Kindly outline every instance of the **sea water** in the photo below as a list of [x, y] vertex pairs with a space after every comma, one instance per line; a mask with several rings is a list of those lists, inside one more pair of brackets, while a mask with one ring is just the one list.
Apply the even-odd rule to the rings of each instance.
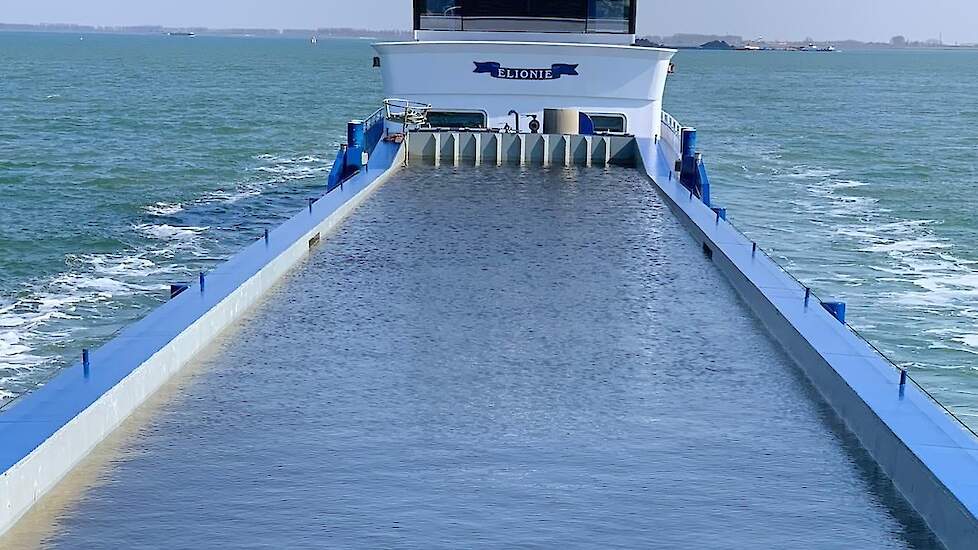
[[168, 397], [145, 421], [136, 421], [90, 485], [42, 531], [43, 548], [705, 548], [935, 548], [933, 538], [786, 355], [776, 345], [644, 178], [633, 169], [414, 169], [387, 183], [200, 361], [166, 390]]
[[[0, 279], [0, 400], [28, 390], [166, 298], [169, 283], [189, 282], [322, 191], [336, 145], [344, 140], [344, 122], [370, 113], [380, 104], [379, 73], [370, 67], [373, 53], [366, 41], [322, 41], [316, 46], [296, 40], [4, 33], [0, 39]], [[977, 192], [978, 113], [971, 93], [978, 85], [978, 51], [857, 51], [823, 54], [792, 52], [682, 52], [667, 89], [665, 108], [697, 129], [713, 181], [715, 201], [730, 208], [730, 218], [823, 297], [848, 301], [850, 322], [970, 424], [978, 424], [977, 309], [978, 285], [978, 236], [973, 215]]]

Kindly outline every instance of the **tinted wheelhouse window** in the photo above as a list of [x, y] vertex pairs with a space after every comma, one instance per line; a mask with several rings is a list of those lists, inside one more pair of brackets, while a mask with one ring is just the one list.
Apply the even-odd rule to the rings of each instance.
[[582, 21], [587, 18], [588, 7], [586, 2], [561, 0], [464, 0], [465, 17], [515, 17], [577, 19]]
[[436, 15], [441, 16], [462, 15], [456, 11], [461, 10], [461, 0], [424, 0], [417, 5], [423, 15]]
[[635, 11], [635, 0], [415, 0], [415, 16], [416, 30], [456, 30], [473, 31], [526, 32], [611, 33], [634, 33]]
[[433, 128], [474, 129], [483, 129], [487, 127], [487, 123], [486, 114], [482, 112], [461, 112], [439, 111], [429, 111], [427, 117], [429, 125]]

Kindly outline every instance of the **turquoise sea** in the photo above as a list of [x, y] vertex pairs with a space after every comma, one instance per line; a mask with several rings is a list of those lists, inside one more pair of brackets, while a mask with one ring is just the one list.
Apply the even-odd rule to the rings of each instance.
[[[0, 325], [0, 399], [29, 390], [167, 297], [168, 284], [192, 280], [320, 193], [347, 120], [365, 116], [380, 104], [379, 73], [371, 67], [372, 52], [367, 41], [322, 41], [316, 46], [297, 40], [0, 33]], [[715, 200], [730, 209], [730, 219], [820, 295], [848, 302], [850, 323], [967, 421], [978, 426], [978, 228], [973, 216], [978, 188], [978, 109], [972, 95], [978, 84], [978, 51], [856, 51], [831, 54], [710, 52], [682, 52], [667, 90], [666, 109], [686, 124], [696, 126], [713, 181]]]

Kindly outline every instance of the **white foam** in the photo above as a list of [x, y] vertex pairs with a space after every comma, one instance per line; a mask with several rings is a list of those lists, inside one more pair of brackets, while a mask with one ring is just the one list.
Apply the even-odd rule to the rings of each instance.
[[969, 347], [974, 348], [978, 351], [978, 334], [971, 334], [969, 335], [965, 335], [957, 338], [957, 342], [958, 341]]
[[252, 197], [261, 195], [262, 191], [259, 189], [251, 188], [232, 191], [217, 191], [208, 195], [202, 202], [218, 202], [235, 203], [241, 200]]
[[951, 248], [951, 243], [943, 242], [931, 237], [919, 237], [908, 239], [877, 243], [861, 249], [860, 250], [868, 252], [895, 253], [901, 253], [927, 251]]
[[132, 227], [147, 236], [157, 239], [168, 240], [189, 240], [197, 238], [202, 233], [210, 229], [210, 227], [197, 227], [191, 226], [183, 227], [166, 224], [157, 225], [151, 224], [137, 224]]
[[306, 165], [284, 164], [278, 164], [271, 166], [264, 166], [256, 168], [256, 171], [276, 175], [287, 181], [313, 178], [318, 176], [323, 173], [326, 169], [325, 167], [311, 167]]
[[164, 217], [174, 215], [184, 210], [183, 205], [179, 203], [175, 204], [160, 202], [155, 203], [155, 204], [144, 207], [144, 211], [153, 216]]
[[[169, 223], [139, 223], [131, 226], [134, 231], [150, 240], [136, 249], [114, 254], [79, 254], [66, 256], [67, 270], [42, 280], [30, 281], [17, 295], [17, 299], [0, 300], [0, 389], [0, 400], [11, 397], [11, 388], [37, 382], [37, 369], [52, 369], [59, 364], [58, 352], [69, 347], [88, 324], [75, 321], [94, 316], [115, 317], [114, 310], [123, 310], [136, 305], [134, 298], [149, 295], [163, 296], [166, 283], [184, 280], [195, 269], [186, 265], [189, 259], [211, 258], [213, 254], [204, 235], [212, 228]], [[295, 180], [311, 178], [328, 172], [328, 161], [314, 155], [296, 156], [257, 155], [261, 165], [254, 172], [268, 174], [204, 195], [192, 204], [231, 203], [261, 195], [265, 191]], [[186, 211], [188, 203], [155, 202], [142, 208], [147, 217], [166, 218]]]
[[801, 165], [793, 168], [791, 173], [783, 174], [782, 177], [801, 180], [808, 179], [820, 179], [831, 178], [840, 175], [843, 171], [836, 169], [830, 169], [815, 167], [810, 167], [805, 165]]

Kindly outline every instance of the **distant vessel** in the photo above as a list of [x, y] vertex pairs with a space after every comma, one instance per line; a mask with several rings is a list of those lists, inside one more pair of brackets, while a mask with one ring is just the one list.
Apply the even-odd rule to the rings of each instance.
[[168, 32], [167, 35], [173, 37], [195, 37], [196, 35], [195, 33], [191, 32]]
[[813, 43], [809, 43], [807, 46], [800, 48], [800, 51], [819, 52], [832, 52], [836, 51], [835, 47], [830, 45], [826, 47], [819, 47]]
[[314, 36], [313, 36], [310, 41], [312, 45], [314, 45], [318, 44], [318, 38]]

